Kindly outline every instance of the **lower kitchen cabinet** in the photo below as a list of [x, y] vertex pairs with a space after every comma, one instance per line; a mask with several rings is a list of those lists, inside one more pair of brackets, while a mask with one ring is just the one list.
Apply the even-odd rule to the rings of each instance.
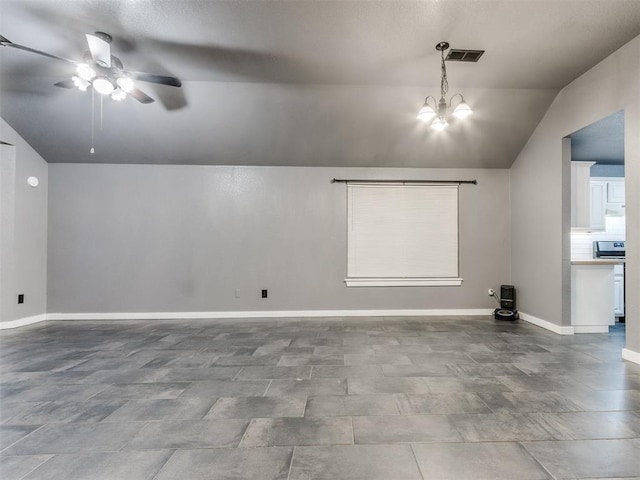
[[614, 302], [614, 264], [600, 261], [572, 261], [571, 270], [571, 322], [575, 333], [608, 333], [610, 325], [615, 325]]
[[614, 270], [614, 313], [616, 317], [620, 317], [625, 316], [625, 307], [624, 274], [624, 265], [615, 265]]

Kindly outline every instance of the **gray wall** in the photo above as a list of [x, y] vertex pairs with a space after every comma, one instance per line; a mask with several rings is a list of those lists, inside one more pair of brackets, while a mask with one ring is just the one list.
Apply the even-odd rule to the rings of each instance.
[[[249, 167], [50, 164], [48, 313], [248, 311], [253, 310], [431, 309], [490, 308], [494, 305], [485, 290], [509, 282], [509, 170], [295, 168], [291, 167]], [[347, 288], [344, 283], [346, 268], [346, 185], [329, 183], [333, 177], [360, 178], [478, 179], [478, 186], [462, 185], [460, 196], [460, 270], [464, 281], [462, 287]], [[269, 299], [260, 299], [260, 289], [269, 289]], [[235, 289], [240, 289], [240, 298], [235, 298]]]
[[625, 140], [627, 263], [626, 291], [627, 311], [627, 348], [640, 353], [640, 277], [640, 134], [640, 36], [629, 43], [563, 89], [557, 97], [511, 168], [512, 201], [511, 205], [512, 259], [512, 276], [514, 283], [520, 287], [520, 310], [558, 325], [570, 325], [568, 304], [570, 292], [567, 282], [570, 277], [567, 272], [570, 267], [570, 253], [567, 247], [570, 232], [569, 191], [570, 187], [569, 156], [562, 152], [563, 138], [576, 131], [621, 109], [625, 110]]
[[[0, 140], [14, 146], [15, 156], [2, 157], [2, 239], [0, 256], [2, 273], [0, 298], [2, 302], [0, 309], [0, 321], [4, 322], [22, 319], [46, 313], [47, 245], [48, 164], [0, 117]], [[28, 187], [26, 180], [30, 176], [37, 176], [40, 182], [37, 188]], [[17, 304], [17, 293], [25, 294], [25, 304]]]

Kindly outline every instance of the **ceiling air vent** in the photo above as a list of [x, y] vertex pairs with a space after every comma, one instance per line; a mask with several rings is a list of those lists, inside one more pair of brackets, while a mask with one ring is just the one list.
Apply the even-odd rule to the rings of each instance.
[[471, 50], [455, 49], [451, 49], [448, 54], [445, 60], [450, 61], [473, 62], [477, 62], [485, 51], [483, 50]]

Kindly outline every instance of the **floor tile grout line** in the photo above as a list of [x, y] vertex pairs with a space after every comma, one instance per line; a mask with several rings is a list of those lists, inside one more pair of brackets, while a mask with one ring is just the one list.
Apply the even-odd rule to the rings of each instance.
[[34, 434], [36, 432], [42, 429], [46, 426], [51, 424], [45, 423], [44, 423], [37, 428], [20, 438], [0, 451], [0, 458], [2, 458], [2, 456], [6, 451], [14, 446], [18, 443], [26, 439], [30, 436]]
[[418, 469], [418, 471], [422, 479], [425, 480], [425, 477], [423, 473], [419, 463], [413, 446], [414, 445], [413, 443], [409, 443], [409, 446], [411, 450], [414, 460]]
[[261, 396], [264, 397], [268, 396], [266, 395], [270, 388], [274, 380], [273, 379], [269, 379], [269, 382], [266, 388]]
[[234, 448], [240, 448], [251, 426], [255, 419], [253, 418], [251, 418], [247, 424], [247, 425], [239, 442]]
[[234, 376], [231, 380], [235, 382], [243, 371], [245, 367], [243, 365]]
[[45, 461], [38, 465], [33, 468], [18, 479], [18, 480], [22, 480], [26, 478], [34, 472], [39, 468], [42, 467], [48, 462], [54, 458], [55, 458], [56, 454], [47, 454], [50, 456]]
[[166, 460], [164, 461], [158, 470], [151, 479], [152, 480], [156, 479], [158, 476], [169, 462], [171, 458], [175, 455], [178, 450], [179, 449], [169, 449], [171, 452], [171, 454], [167, 456]]
[[528, 450], [522, 441], [517, 441], [519, 442], [514, 442], [516, 443], [521, 446], [521, 447], [536, 463], [537, 464], [549, 475], [551, 479], [556, 480], [559, 478], [555, 476], [533, 453]]
[[296, 447], [294, 444], [293, 448], [288, 471], [287, 480], [290, 480], [291, 475], [296, 451]]
[[352, 437], [352, 444], [355, 445], [356, 445], [355, 438], [355, 430], [354, 425], [353, 416], [350, 416], [351, 429]]

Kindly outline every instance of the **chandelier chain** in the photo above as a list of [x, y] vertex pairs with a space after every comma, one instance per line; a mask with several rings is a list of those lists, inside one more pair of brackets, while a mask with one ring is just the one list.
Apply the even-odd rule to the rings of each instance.
[[448, 91], [448, 83], [444, 54], [444, 50], [441, 50], [441, 96], [443, 99]]

